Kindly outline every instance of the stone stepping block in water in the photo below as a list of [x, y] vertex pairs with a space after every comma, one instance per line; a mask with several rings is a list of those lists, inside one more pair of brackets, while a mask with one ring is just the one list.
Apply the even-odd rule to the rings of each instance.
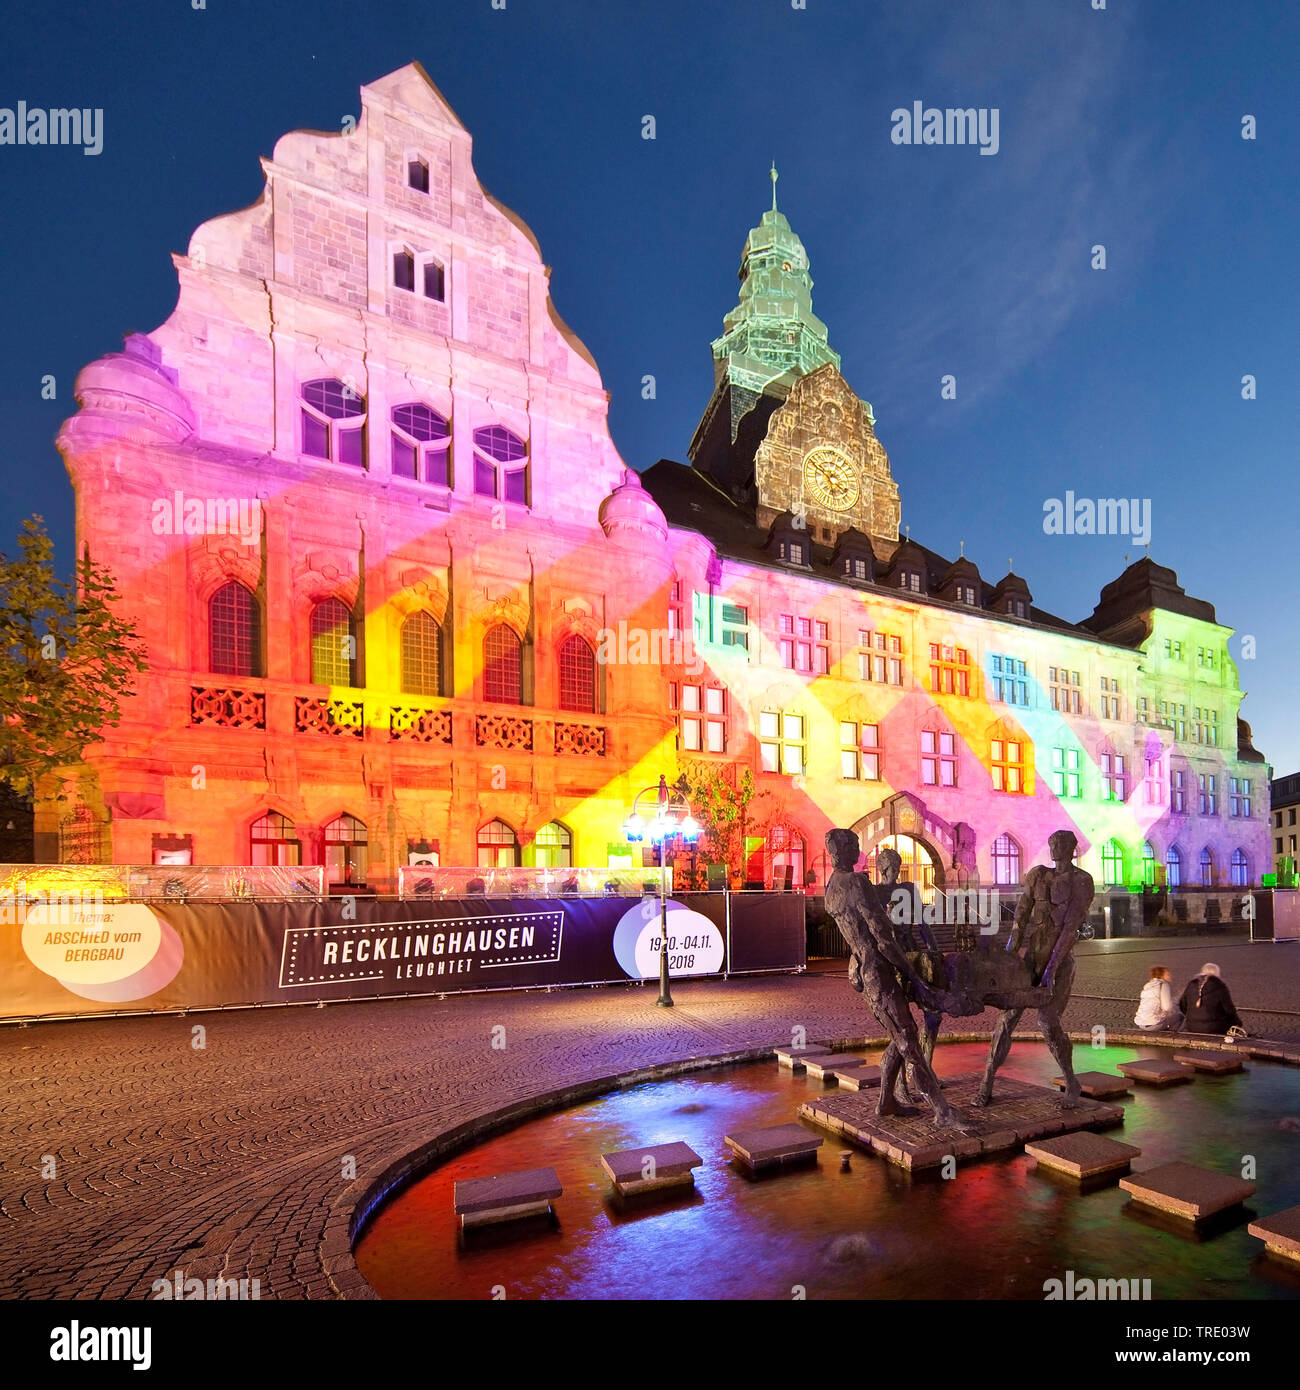
[[1175, 1062], [1156, 1058], [1147, 1058], [1119, 1064], [1118, 1069], [1125, 1077], [1156, 1086], [1164, 1086], [1192, 1081], [1192, 1073], [1185, 1067]]
[[839, 1054], [830, 1054], [817, 1058], [808, 1058], [805, 1063], [807, 1074], [816, 1079], [831, 1080], [836, 1070], [858, 1070], [866, 1066], [865, 1059], [858, 1055], [841, 1053]]
[[1172, 1162], [1121, 1179], [1119, 1186], [1140, 1203], [1194, 1221], [1202, 1220], [1239, 1204], [1257, 1191], [1254, 1183], [1183, 1162]]
[[1295, 1263], [1300, 1263], [1300, 1206], [1294, 1206], [1249, 1224], [1247, 1233], [1264, 1241], [1268, 1253]]
[[787, 1068], [796, 1071], [803, 1069], [807, 1059], [824, 1057], [833, 1055], [830, 1048], [814, 1044], [801, 1046], [780, 1046], [774, 1049], [780, 1067]]
[[551, 1200], [562, 1195], [562, 1186], [554, 1169], [547, 1167], [494, 1176], [456, 1181], [454, 1185], [454, 1209], [464, 1227], [492, 1224], [549, 1212]]
[[1241, 1058], [1230, 1053], [1221, 1053], [1202, 1050], [1177, 1052], [1173, 1054], [1173, 1060], [1177, 1063], [1195, 1070], [1215, 1074], [1241, 1073], [1244, 1069]]
[[838, 1086], [843, 1090], [857, 1091], [879, 1086], [881, 1081], [881, 1070], [879, 1066], [868, 1066], [864, 1065], [854, 1068], [837, 1068], [834, 1073]]
[[600, 1162], [620, 1196], [676, 1188], [691, 1188], [694, 1184], [692, 1169], [704, 1161], [683, 1140], [670, 1143], [602, 1154]]
[[823, 1145], [823, 1139], [795, 1122], [794, 1123], [740, 1131], [724, 1136], [724, 1142], [745, 1165], [754, 1171], [758, 1171], [798, 1161], [815, 1159], [817, 1150]]
[[1025, 1153], [1036, 1159], [1039, 1164], [1083, 1179], [1109, 1174], [1127, 1173], [1132, 1159], [1140, 1155], [1141, 1148], [1087, 1132], [1078, 1132], [1025, 1144]]
[[[1095, 1071], [1075, 1073], [1084, 1096], [1100, 1099], [1107, 1099], [1131, 1093], [1131, 1085], [1126, 1077]], [[1065, 1080], [1061, 1077], [1055, 1077], [1052, 1082], [1060, 1089], [1065, 1090]]]

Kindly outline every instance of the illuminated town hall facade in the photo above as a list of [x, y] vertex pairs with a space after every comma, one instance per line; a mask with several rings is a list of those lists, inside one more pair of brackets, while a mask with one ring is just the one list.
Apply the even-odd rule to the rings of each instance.
[[1012, 883], [1045, 855], [1049, 832], [1070, 825], [1098, 883], [1251, 884], [1271, 869], [1267, 766], [1250, 745], [1227, 627], [1148, 558], [1128, 567], [1077, 625], [1040, 611], [1019, 575], [986, 582], [969, 559], [945, 560], [911, 540], [872, 409], [849, 388], [813, 306], [805, 250], [774, 202], [744, 243], [739, 302], [713, 346], [714, 390], [683, 464], [661, 461], [640, 475], [624, 466], [607, 431], [607, 399], [595, 362], [550, 306], [547, 270], [527, 226], [483, 191], [472, 170], [470, 136], [417, 65], [363, 88], [361, 120], [351, 134], [291, 133], [277, 143], [258, 203], [200, 226], [178, 266], [179, 304], [163, 326], [83, 370], [59, 443], [76, 488], [78, 544], [113, 569], [151, 668], [76, 782], [77, 808], [37, 806], [44, 858], [68, 857], [70, 819], [101, 827], [99, 854], [118, 863], [326, 863], [329, 881], [389, 890], [413, 853], [450, 865], [630, 863], [621, 828], [637, 794], [664, 774], [733, 779], [748, 767], [758, 787], [746, 879], [817, 884], [825, 829], [854, 825], [869, 856], [890, 835], [936, 883]]

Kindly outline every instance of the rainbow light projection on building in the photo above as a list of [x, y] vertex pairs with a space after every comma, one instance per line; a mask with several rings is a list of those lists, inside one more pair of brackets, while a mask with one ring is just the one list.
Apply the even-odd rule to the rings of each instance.
[[152, 665], [117, 727], [76, 774], [76, 811], [47, 799], [38, 808], [38, 856], [76, 859], [88, 840], [112, 863], [325, 864], [330, 882], [388, 891], [411, 858], [448, 865], [632, 863], [621, 828], [636, 795], [663, 774], [732, 779], [748, 767], [759, 785], [746, 876], [815, 886], [827, 827], [854, 825], [869, 856], [891, 836], [928, 880], [1014, 882], [1066, 825], [1098, 882], [1254, 883], [1270, 869], [1266, 763], [1250, 746], [1227, 627], [1146, 556], [1127, 568], [1081, 625], [1041, 612], [1016, 574], [990, 585], [966, 557], [950, 563], [911, 540], [872, 407], [851, 392], [812, 303], [808, 256], [775, 200], [745, 241], [739, 302], [714, 345], [714, 391], [684, 464], [661, 461], [638, 477], [615, 452], [597, 365], [550, 305], [548, 272], [528, 227], [479, 186], [469, 136], [421, 68], [412, 64], [362, 89], [362, 119], [351, 134], [292, 133], [278, 141], [256, 204], [200, 226], [177, 265], [178, 307], [161, 327], [85, 368], [59, 442], [76, 489], [78, 545], [113, 568]]

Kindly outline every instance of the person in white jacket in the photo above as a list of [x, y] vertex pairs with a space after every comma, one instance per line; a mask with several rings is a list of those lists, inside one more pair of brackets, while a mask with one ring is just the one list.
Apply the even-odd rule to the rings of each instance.
[[1140, 993], [1138, 1008], [1134, 1020], [1135, 1025], [1144, 1030], [1175, 1030], [1182, 1023], [1182, 1016], [1176, 1005], [1172, 994], [1170, 969], [1162, 966], [1154, 966]]

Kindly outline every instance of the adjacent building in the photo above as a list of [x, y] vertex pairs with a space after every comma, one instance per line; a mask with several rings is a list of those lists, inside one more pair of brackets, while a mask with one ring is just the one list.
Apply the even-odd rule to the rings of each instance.
[[808, 256], [775, 199], [744, 242], [738, 303], [713, 346], [714, 389], [683, 463], [662, 460], [639, 475], [614, 450], [597, 364], [550, 304], [547, 269], [529, 229], [477, 183], [469, 135], [418, 65], [362, 88], [362, 117], [351, 134], [290, 133], [263, 164], [267, 187], [254, 206], [202, 225], [176, 263], [180, 299], [166, 324], [83, 370], [59, 443], [76, 488], [78, 545], [111, 566], [147, 645], [151, 673], [73, 782], [73, 803], [40, 803], [37, 856], [147, 863], [325, 863], [331, 883], [390, 890], [402, 863], [596, 865], [631, 862], [622, 826], [637, 794], [664, 774], [757, 782], [745, 878], [804, 887], [822, 879], [824, 830], [852, 824], [870, 859], [884, 842], [899, 846], [913, 876], [931, 883], [1016, 883], [1059, 826], [1076, 830], [1083, 863], [1101, 883], [1249, 885], [1272, 867], [1266, 762], [1252, 747], [1226, 625], [1149, 557], [1128, 567], [1077, 624], [1041, 611], [1021, 575], [986, 580], [969, 557], [944, 558], [912, 539], [873, 409], [851, 390], [812, 303]]

